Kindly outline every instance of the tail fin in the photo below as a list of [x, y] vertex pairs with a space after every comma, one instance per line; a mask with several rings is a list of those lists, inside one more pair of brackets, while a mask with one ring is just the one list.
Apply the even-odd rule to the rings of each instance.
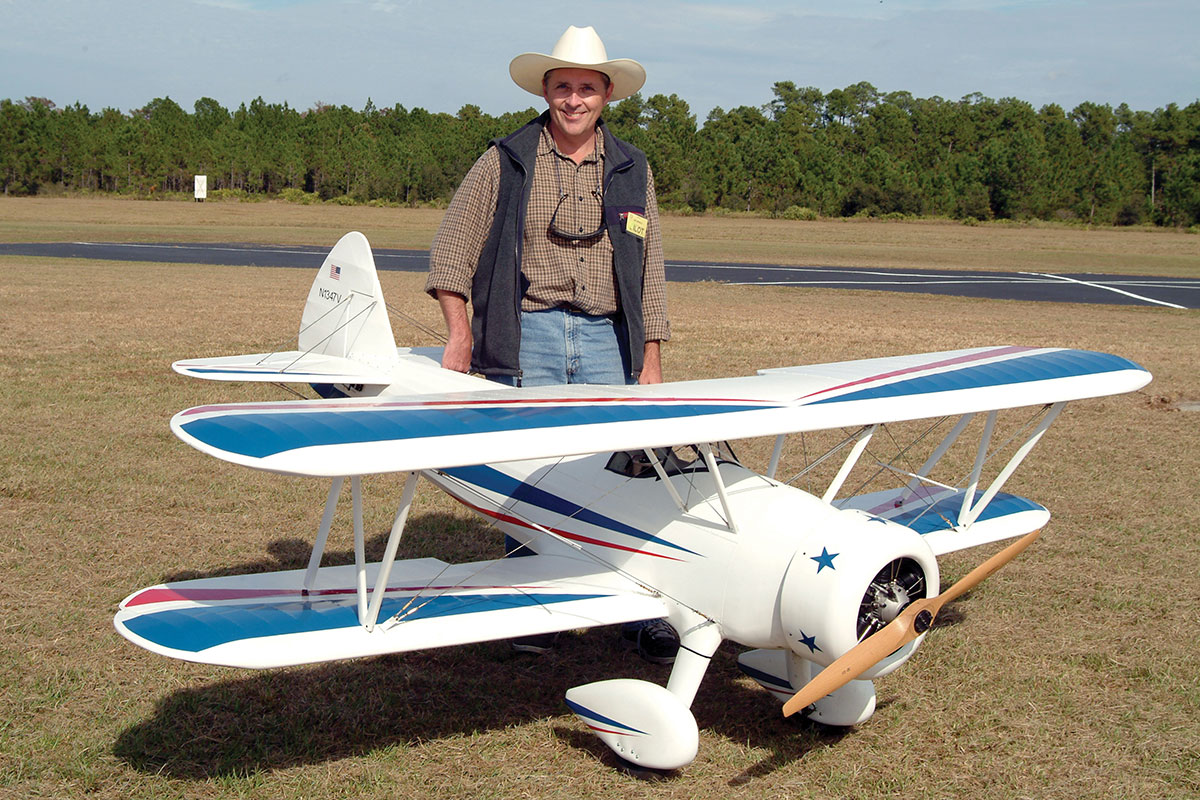
[[326, 257], [312, 285], [303, 311], [297, 347], [302, 352], [341, 357], [378, 368], [389, 368], [398, 362], [396, 346], [370, 246], [365, 236], [357, 231], [344, 234]]
[[302, 315], [297, 350], [291, 351], [192, 359], [175, 362], [172, 366], [179, 374], [210, 380], [308, 384], [323, 397], [375, 396], [385, 392], [410, 394], [504, 389], [503, 385], [440, 368], [440, 348], [407, 348], [398, 352], [370, 247], [362, 233], [352, 232], [343, 236], [326, 257], [310, 290]]

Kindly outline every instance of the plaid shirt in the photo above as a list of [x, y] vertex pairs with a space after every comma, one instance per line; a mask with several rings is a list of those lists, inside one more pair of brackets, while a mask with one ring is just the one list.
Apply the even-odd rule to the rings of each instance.
[[[558, 152], [548, 129], [543, 129], [537, 152], [524, 232], [522, 272], [529, 284], [521, 303], [522, 311], [532, 311], [564, 306], [587, 314], [610, 315], [619, 311], [613, 267], [613, 250], [607, 231], [595, 238], [582, 241], [567, 240], [550, 232], [551, 217], [559, 231], [589, 233], [598, 229], [603, 220], [600, 192], [603, 170], [603, 137], [596, 136], [596, 150], [580, 164]], [[479, 158], [458, 189], [433, 240], [426, 291], [449, 290], [470, 299], [473, 275], [493, 222], [501, 171], [499, 152], [492, 146]], [[643, 313], [646, 341], [670, 339], [666, 307], [662, 243], [653, 178], [648, 166], [646, 208], [648, 228], [644, 246]]]

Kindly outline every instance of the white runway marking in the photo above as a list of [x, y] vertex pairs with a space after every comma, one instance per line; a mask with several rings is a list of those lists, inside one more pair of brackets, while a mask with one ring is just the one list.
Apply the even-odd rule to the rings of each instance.
[[[828, 273], [840, 273], [852, 275], [874, 275], [888, 277], [909, 277], [929, 280], [944, 279], [944, 273], [900, 272], [894, 270], [880, 271], [857, 268], [782, 266], [760, 265], [712, 264], [679, 263], [667, 262], [665, 266], [678, 269], [714, 270], [718, 269], [738, 271], [767, 272]], [[981, 274], [976, 277], [972, 277], [965, 282], [1014, 282], [1013, 276], [1002, 276]], [[1015, 282], [1043, 283], [1032, 279], [1020, 279]]]
[[1054, 279], [1064, 282], [1074, 283], [1125, 295], [1144, 302], [1165, 306], [1178, 309], [1186, 309], [1187, 307], [1139, 295], [1104, 284], [1078, 280], [1064, 276], [1050, 274], [1036, 273], [1022, 273], [1020, 274], [1037, 275], [1043, 277]]

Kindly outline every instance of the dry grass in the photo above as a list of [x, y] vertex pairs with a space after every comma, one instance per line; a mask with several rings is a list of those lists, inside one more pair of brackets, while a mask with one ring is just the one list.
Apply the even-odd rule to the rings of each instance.
[[[135, 588], [181, 576], [302, 566], [325, 492], [318, 482], [255, 473], [206, 458], [175, 441], [165, 425], [172, 412], [197, 403], [272, 395], [272, 389], [186, 381], [166, 369], [176, 357], [266, 350], [291, 342], [311, 276], [300, 271], [0, 258], [10, 279], [0, 286], [0, 371], [5, 419], [0, 431], [0, 664], [0, 797], [595, 797], [928, 797], [1183, 798], [1200, 794], [1200, 678], [1194, 605], [1200, 594], [1200, 506], [1195, 501], [1200, 435], [1195, 414], [1170, 410], [1173, 401], [1200, 399], [1200, 340], [1194, 312], [957, 300], [919, 296], [696, 284], [670, 286], [676, 341], [666, 350], [668, 378], [740, 374], [759, 367], [995, 343], [1068, 345], [1117, 352], [1147, 365], [1156, 379], [1144, 393], [1074, 404], [1018, 474], [1014, 488], [1050, 506], [1056, 517], [1035, 548], [953, 607], [954, 615], [905, 668], [879, 682], [880, 709], [870, 722], [846, 734], [781, 720], [776, 706], [737, 674], [733, 647], [722, 648], [694, 706], [703, 737], [698, 761], [669, 780], [646, 784], [614, 770], [612, 756], [567, 713], [561, 699], [566, 687], [607, 676], [665, 680], [665, 672], [617, 650], [605, 632], [569, 638], [549, 657], [526, 660], [497, 643], [260, 674], [168, 661], [128, 645], [110, 627], [116, 603]], [[460, 560], [495, 552], [495, 536], [470, 515], [423, 486], [402, 553]], [[390, 302], [434, 325], [437, 307], [420, 293], [421, 276], [387, 273], [381, 277]], [[383, 476], [368, 482], [368, 536], [378, 555], [399, 483]], [[945, 559], [944, 578], [952, 581], [984, 556], [970, 552]], [[348, 558], [347, 524], [330, 548]], [[426, 343], [398, 326], [401, 340]]]
[[[737, 215], [722, 217], [664, 216], [664, 244], [669, 259], [802, 265], [1104, 273], [1200, 278], [1200, 236], [1163, 229], [1089, 229], [1076, 226], [996, 224], [968, 226], [951, 222], [887, 222], [864, 220], [787, 221]], [[219, 241], [326, 245], [348, 230], [361, 230], [377, 248], [427, 249], [443, 213], [439, 210], [295, 205], [280, 202], [242, 203], [146, 202], [108, 198], [0, 198], [0, 242], [61, 241]]]
[[303, 205], [280, 202], [243, 203], [219, 202], [140, 201], [105, 197], [101, 198], [0, 198], [0, 242], [83, 241], [134, 241], [138, 242], [191, 241], [322, 245], [336, 241], [347, 230], [361, 230], [376, 247], [426, 249], [444, 212], [433, 209], [403, 209], [329, 205]]
[[948, 221], [896, 222], [865, 220], [829, 220], [802, 222], [736, 216], [732, 217], [666, 217], [663, 224], [668, 258], [800, 265], [1065, 272], [1088, 272], [1200, 278], [1200, 237], [1178, 231], [1151, 229], [1094, 229], [1043, 224], [994, 224], [970, 226]]

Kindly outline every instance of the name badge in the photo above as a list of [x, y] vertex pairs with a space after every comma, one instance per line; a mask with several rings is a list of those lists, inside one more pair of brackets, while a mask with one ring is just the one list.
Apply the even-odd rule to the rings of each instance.
[[648, 221], [646, 217], [642, 215], [632, 212], [625, 214], [625, 231], [644, 240], [648, 227]]

